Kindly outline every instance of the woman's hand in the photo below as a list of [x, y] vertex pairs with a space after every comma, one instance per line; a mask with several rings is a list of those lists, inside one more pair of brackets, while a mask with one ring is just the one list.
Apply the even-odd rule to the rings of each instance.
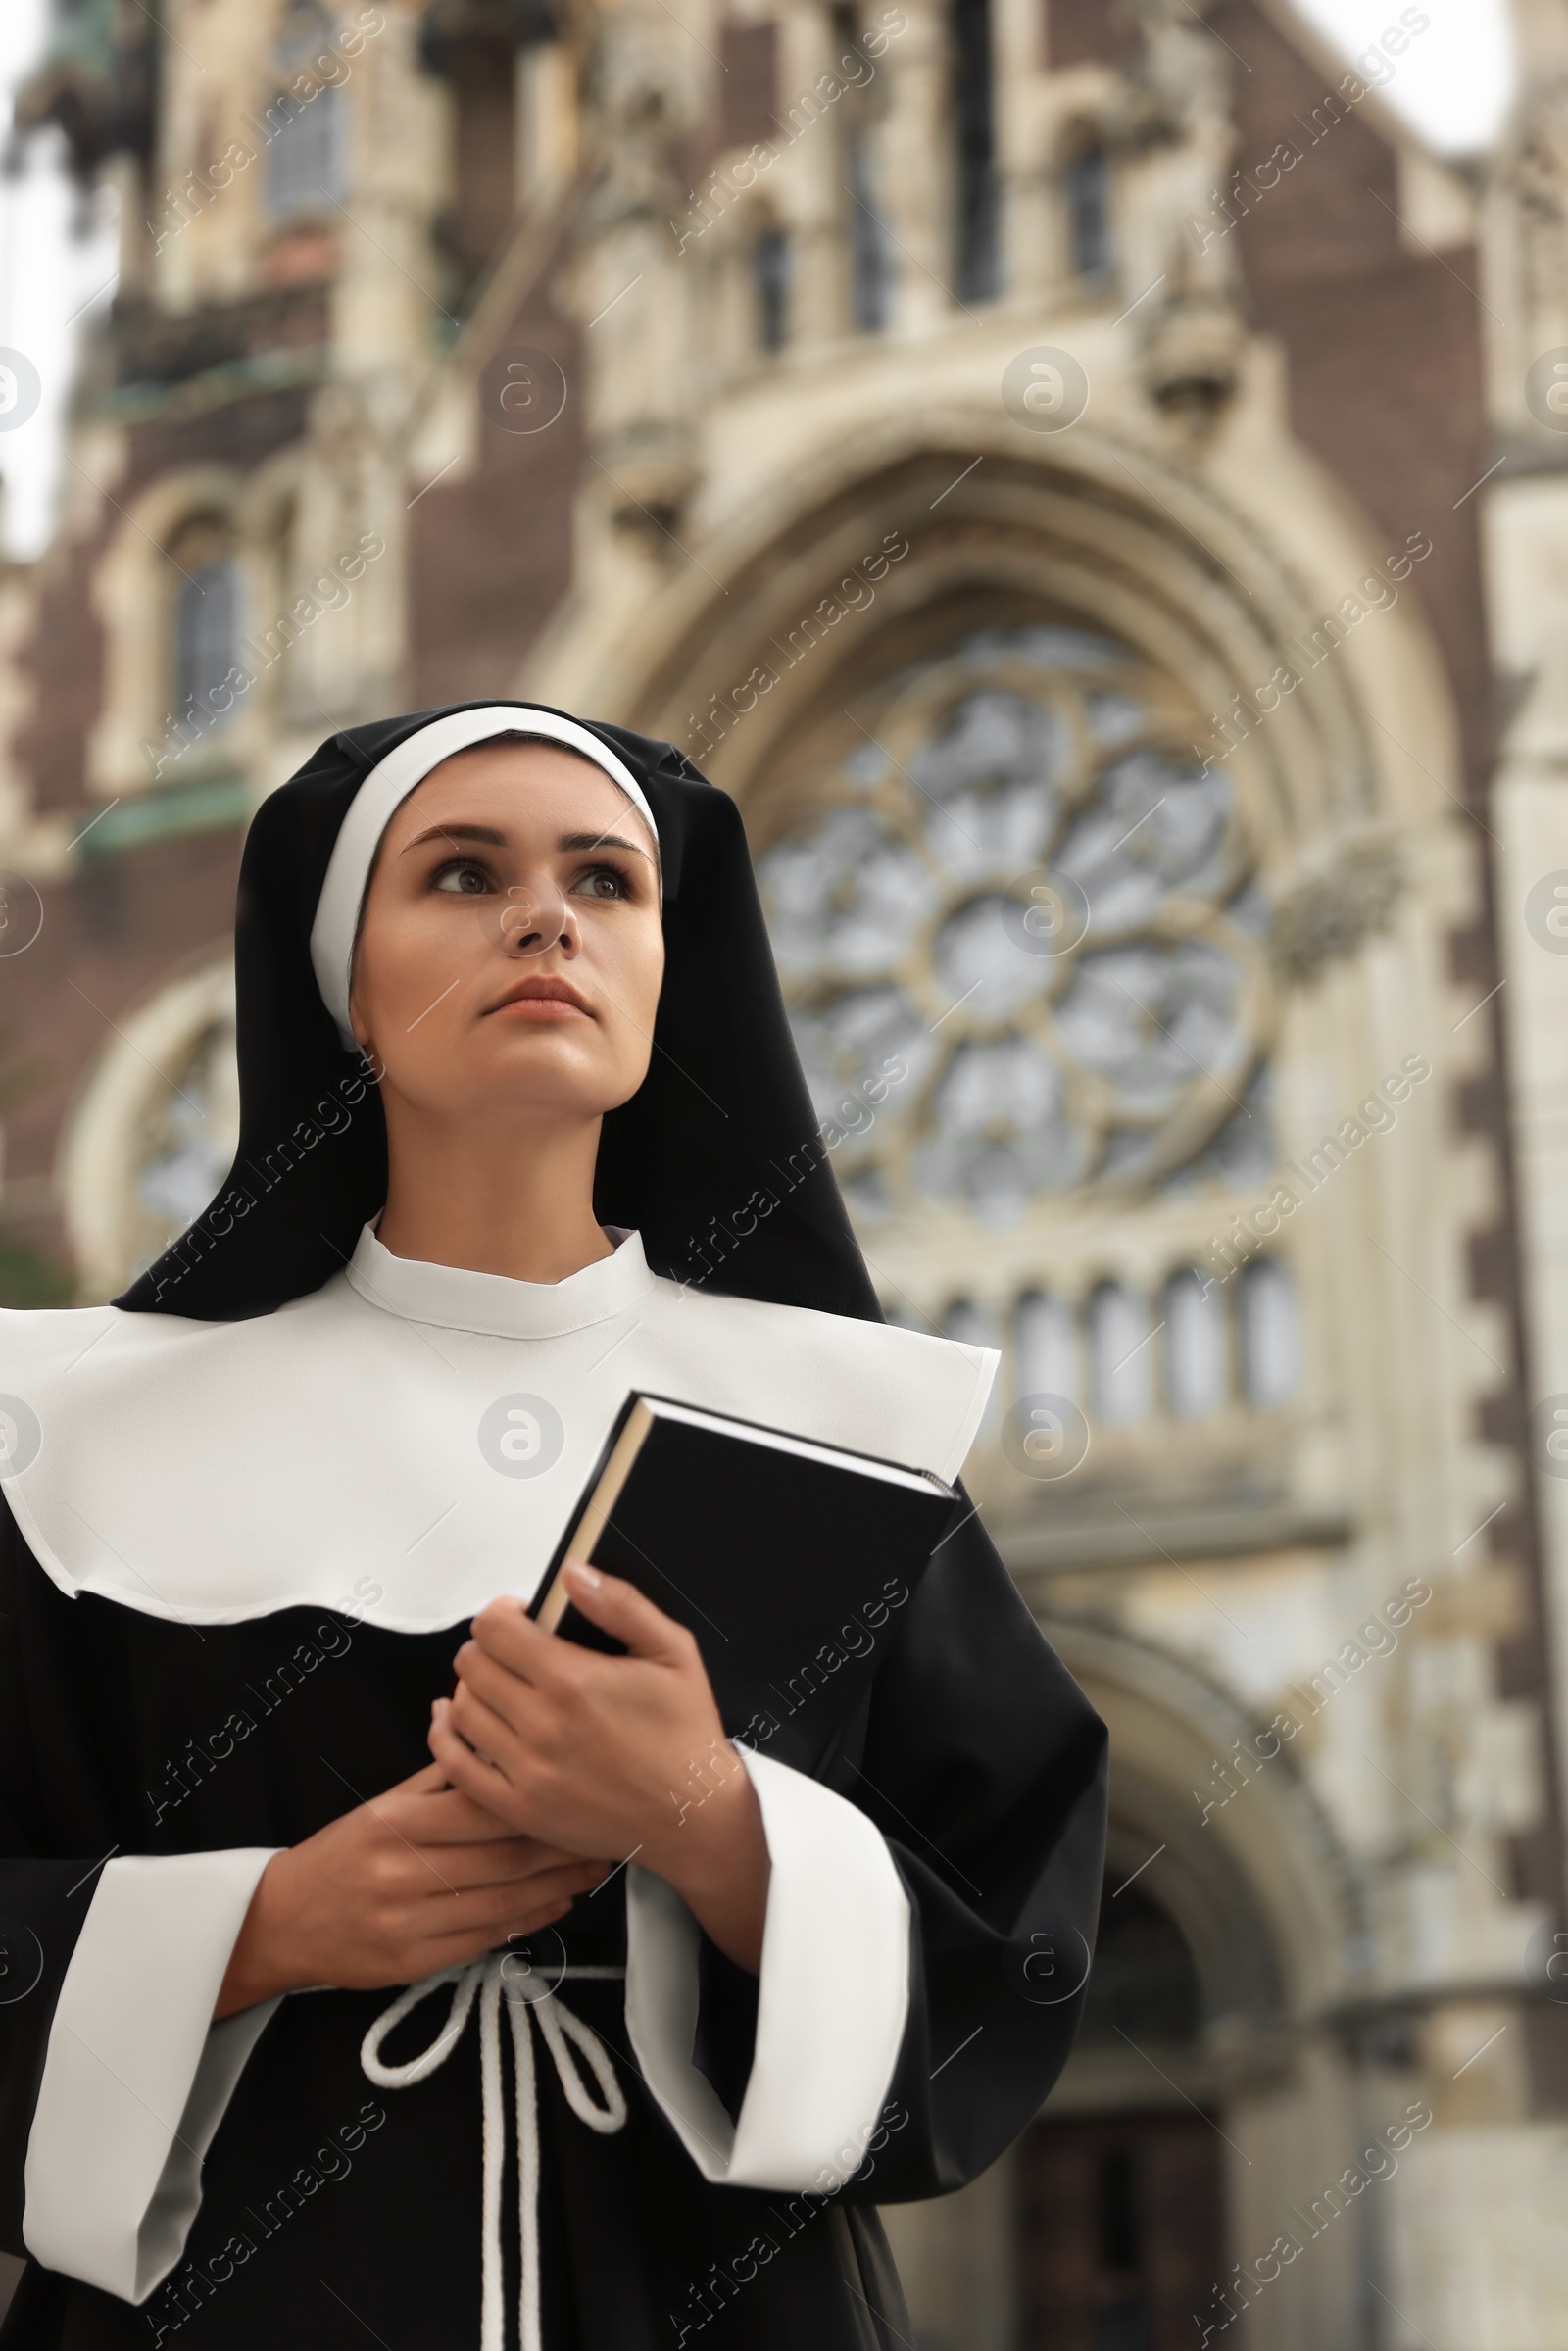
[[373, 1988], [404, 1985], [552, 1923], [605, 1874], [601, 1865], [514, 1833], [430, 1766], [271, 1859], [260, 1879], [233, 1950], [215, 2012], [215, 2021], [279, 1992], [312, 1986]]
[[760, 1805], [743, 1762], [727, 1739], [695, 1640], [626, 1582], [574, 1562], [564, 1569], [573, 1603], [590, 1620], [627, 1644], [627, 1657], [606, 1656], [541, 1630], [515, 1598], [494, 1601], [473, 1620], [472, 1639], [457, 1653], [458, 1693], [433, 1707], [430, 1749], [452, 1784], [514, 1830], [606, 1865], [634, 1859], [673, 1885], [720, 1950], [755, 1973], [760, 1968], [769, 1868]]

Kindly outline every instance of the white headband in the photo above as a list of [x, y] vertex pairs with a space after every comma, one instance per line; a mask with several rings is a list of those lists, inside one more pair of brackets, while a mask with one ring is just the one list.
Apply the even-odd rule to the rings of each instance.
[[439, 763], [460, 752], [511, 731], [543, 736], [572, 749], [600, 767], [633, 803], [658, 842], [657, 827], [645, 794], [624, 762], [584, 725], [545, 710], [507, 705], [463, 710], [436, 720], [407, 738], [366, 774], [350, 806], [337, 837], [320, 893], [311, 934], [311, 959], [320, 994], [347, 1046], [353, 1047], [349, 1005], [352, 952], [363, 900], [377, 846], [396, 808]]

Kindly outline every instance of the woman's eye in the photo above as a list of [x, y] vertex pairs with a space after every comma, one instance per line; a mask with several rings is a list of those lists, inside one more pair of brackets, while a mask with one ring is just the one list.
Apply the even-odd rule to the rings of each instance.
[[484, 866], [465, 861], [450, 864], [439, 869], [432, 879], [433, 888], [446, 894], [466, 895], [485, 894], [491, 887], [491, 878]]
[[612, 867], [606, 866], [592, 869], [580, 877], [574, 887], [574, 893], [605, 900], [624, 899], [628, 894], [627, 883], [620, 871]]

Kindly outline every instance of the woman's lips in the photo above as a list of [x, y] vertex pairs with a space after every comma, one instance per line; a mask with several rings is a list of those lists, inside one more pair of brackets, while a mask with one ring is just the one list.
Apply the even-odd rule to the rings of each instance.
[[497, 1007], [498, 1014], [535, 1020], [579, 1019], [592, 1017], [575, 1004], [560, 998], [528, 996], [510, 1000]]
[[593, 1013], [574, 986], [562, 978], [541, 976], [516, 984], [514, 990], [490, 1008], [493, 1014], [507, 1014], [531, 1019], [575, 1018], [594, 1018]]

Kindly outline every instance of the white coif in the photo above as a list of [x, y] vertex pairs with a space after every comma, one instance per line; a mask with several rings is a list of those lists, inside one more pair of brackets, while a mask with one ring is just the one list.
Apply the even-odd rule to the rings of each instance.
[[[396, 2089], [421, 2082], [442, 2066], [458, 2044], [478, 1996], [483, 2128], [483, 2218], [481, 2351], [505, 2351], [506, 2332], [503, 2297], [502, 2189], [505, 2138], [500, 2015], [504, 1997], [510, 2016], [514, 2068], [514, 2118], [518, 2174], [520, 2246], [519, 2351], [542, 2351], [538, 2238], [539, 2146], [536, 2075], [531, 2023], [537, 2023], [571, 2109], [586, 2126], [606, 2136], [621, 2131], [627, 2118], [626, 2103], [609, 2054], [598, 2037], [554, 1990], [533, 1991], [520, 1953], [497, 1950], [474, 1961], [439, 1971], [401, 1992], [367, 2033], [362, 2046], [362, 2069], [376, 2085]], [[453, 1986], [448, 2021], [422, 2054], [400, 2065], [386, 2065], [379, 2055], [386, 2036], [420, 2003], [445, 1985]], [[625, 1969], [610, 1966], [566, 1966], [562, 1978], [620, 1979]], [[567, 2045], [574, 2044], [596, 2081], [604, 2104], [595, 2104]]]
[[601, 768], [635, 806], [658, 842], [657, 826], [645, 795], [629, 767], [587, 727], [552, 711], [529, 707], [501, 705], [453, 712], [409, 736], [365, 775], [337, 836], [319, 897], [311, 936], [312, 962], [319, 991], [349, 1049], [355, 1045], [349, 1025], [350, 966], [359, 914], [375, 851], [385, 827], [401, 802], [447, 758], [512, 731], [544, 736], [577, 753]]

